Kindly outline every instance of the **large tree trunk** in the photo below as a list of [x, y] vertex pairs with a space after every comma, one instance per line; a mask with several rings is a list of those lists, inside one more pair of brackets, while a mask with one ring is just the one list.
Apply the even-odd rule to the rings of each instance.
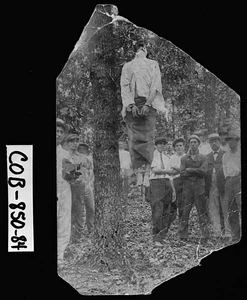
[[[126, 264], [123, 235], [123, 216], [121, 196], [120, 165], [119, 161], [118, 140], [118, 123], [117, 100], [116, 96], [117, 88], [115, 83], [111, 76], [115, 62], [115, 57], [113, 24], [109, 24], [104, 27], [104, 22], [110, 23], [102, 13], [97, 19], [102, 29], [91, 38], [89, 46], [91, 52], [90, 56], [91, 63], [90, 76], [92, 87], [92, 92], [93, 100], [92, 107], [94, 111], [93, 121], [94, 127], [93, 153], [95, 181], [94, 185], [95, 199], [95, 225], [94, 244], [93, 261], [97, 263], [99, 262], [110, 268]], [[104, 12], [111, 14], [112, 5], [104, 5]]]

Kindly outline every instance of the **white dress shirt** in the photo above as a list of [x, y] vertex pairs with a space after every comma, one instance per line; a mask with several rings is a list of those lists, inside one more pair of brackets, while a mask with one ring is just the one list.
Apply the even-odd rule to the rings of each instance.
[[198, 149], [200, 154], [206, 155], [210, 153], [212, 150], [209, 143], [207, 142], [203, 142], [199, 145]]
[[[214, 151], [213, 154], [214, 160], [215, 162], [217, 158], [219, 153], [220, 149], [218, 151]], [[215, 166], [213, 169], [213, 172], [215, 175], [216, 171]]]
[[234, 152], [229, 151], [224, 154], [222, 158], [223, 171], [225, 176], [226, 177], [231, 176], [235, 176], [239, 174], [241, 170], [241, 160], [240, 149], [237, 150], [237, 151], [233, 153]]
[[[171, 169], [170, 159], [163, 153], [161, 153], [156, 149], [154, 152], [153, 162], [152, 162], [151, 166], [151, 170], [150, 181], [151, 179], [155, 179], [166, 178], [171, 179], [171, 176], [167, 175], [168, 174], [163, 174], [159, 175], [155, 174], [152, 172], [152, 168], [157, 168], [161, 169], [162, 167], [162, 162], [163, 160], [164, 168], [165, 169]], [[161, 162], [161, 158], [162, 156], [162, 160]]]
[[[171, 167], [175, 168], [180, 169], [181, 163], [181, 159], [185, 154], [185, 153], [179, 156], [177, 153], [175, 153], [171, 156], [170, 161]], [[173, 176], [172, 175], [173, 179], [174, 179], [181, 176], [179, 175], [181, 174], [178, 174]]]
[[126, 109], [130, 104], [134, 104], [134, 98], [138, 97], [142, 97], [149, 98], [151, 92], [156, 90], [156, 95], [151, 105], [158, 111], [166, 112], [166, 109], [164, 105], [164, 99], [162, 93], [162, 89], [161, 76], [159, 66], [157, 61], [146, 58], [145, 52], [141, 52], [137, 53], [134, 59], [123, 66], [121, 76], [120, 82], [121, 86], [121, 94], [123, 107], [122, 112], [123, 119], [126, 114]]
[[70, 187], [69, 183], [65, 180], [63, 179], [62, 175], [63, 167], [63, 163], [67, 161], [71, 161], [71, 158], [69, 152], [63, 149], [61, 145], [58, 145], [56, 149], [57, 149], [57, 158], [56, 156], [57, 162], [57, 195], [59, 199], [64, 191], [65, 190], [70, 189]]

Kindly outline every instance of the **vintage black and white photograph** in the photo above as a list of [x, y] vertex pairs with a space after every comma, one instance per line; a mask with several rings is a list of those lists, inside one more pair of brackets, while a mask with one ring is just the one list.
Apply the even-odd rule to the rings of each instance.
[[160, 36], [123, 16], [115, 5], [98, 4], [92, 12], [91, 18], [83, 25], [82, 32], [56, 80], [56, 150], [57, 200], [57, 274], [82, 295], [150, 295], [154, 288], [177, 276], [186, 276], [186, 271], [199, 265], [202, 259], [226, 247], [232, 247], [241, 241], [241, 152], [240, 95], [192, 57], [167, 39], [164, 30], [164, 36]]

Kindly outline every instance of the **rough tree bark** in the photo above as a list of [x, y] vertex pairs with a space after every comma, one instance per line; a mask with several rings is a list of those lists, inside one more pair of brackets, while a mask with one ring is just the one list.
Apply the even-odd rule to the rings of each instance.
[[121, 196], [121, 189], [120, 168], [118, 146], [118, 129], [119, 125], [117, 107], [117, 96], [116, 98], [117, 87], [111, 75], [115, 64], [114, 33], [113, 28], [116, 24], [110, 23], [112, 19], [108, 16], [114, 12], [114, 5], [98, 5], [95, 13], [97, 21], [101, 28], [98, 32], [91, 36], [88, 47], [89, 49], [91, 65], [90, 70], [90, 78], [92, 86], [93, 101], [92, 106], [94, 113], [93, 121], [94, 127], [93, 153], [95, 181], [94, 187], [95, 197], [95, 219], [94, 248], [91, 263], [98, 265], [99, 262], [106, 267], [111, 268], [122, 266], [126, 266], [127, 260], [124, 246], [123, 231], [123, 214]]

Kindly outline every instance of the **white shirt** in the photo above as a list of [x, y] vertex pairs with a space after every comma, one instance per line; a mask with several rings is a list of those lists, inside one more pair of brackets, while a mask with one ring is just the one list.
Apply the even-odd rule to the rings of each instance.
[[[171, 167], [172, 167], [180, 169], [181, 163], [181, 159], [185, 154], [185, 153], [179, 156], [177, 153], [175, 153], [171, 156], [170, 161]], [[176, 174], [178, 175], [174, 175], [173, 178], [173, 179], [181, 176], [179, 175], [181, 174]]]
[[130, 104], [134, 104], [134, 98], [138, 97], [143, 97], [148, 98], [151, 92], [156, 90], [156, 95], [152, 103], [153, 108], [157, 110], [165, 113], [167, 111], [164, 105], [164, 99], [162, 93], [162, 89], [161, 76], [159, 67], [158, 62], [146, 58], [146, 53], [142, 52], [137, 53], [134, 59], [123, 66], [121, 76], [120, 82], [121, 86], [121, 94], [123, 107], [122, 110], [122, 115], [124, 119], [126, 113], [126, 109]]
[[204, 142], [200, 144], [198, 148], [199, 152], [200, 153], [204, 155], [206, 155], [210, 153], [211, 151], [212, 153], [212, 150], [209, 143], [205, 142]]
[[225, 177], [231, 176], [235, 176], [239, 174], [241, 170], [241, 160], [240, 149], [239, 149], [234, 153], [230, 151], [227, 152], [223, 155], [222, 160], [223, 170]]
[[[214, 151], [213, 154], [213, 155], [215, 162], [219, 154], [220, 148], [218, 151]], [[213, 169], [213, 174], [217, 173], [216, 172], [215, 166]]]
[[71, 161], [69, 152], [64, 149], [63, 149], [61, 145], [58, 145], [57, 148], [57, 195], [59, 199], [61, 196], [61, 192], [62, 194], [64, 190], [69, 189], [70, 189], [70, 187], [69, 183], [65, 180], [64, 180], [62, 176], [63, 164], [66, 160]]
[[165, 169], [171, 169], [170, 159], [163, 153], [161, 153], [156, 149], [154, 152], [153, 160], [151, 166], [151, 172], [150, 179], [155, 179], [166, 178], [171, 179], [171, 176], [170, 176], [166, 174], [159, 175], [155, 174], [152, 172], [152, 168], [157, 168], [161, 169], [161, 156], [162, 154], [162, 158], [164, 165]]

